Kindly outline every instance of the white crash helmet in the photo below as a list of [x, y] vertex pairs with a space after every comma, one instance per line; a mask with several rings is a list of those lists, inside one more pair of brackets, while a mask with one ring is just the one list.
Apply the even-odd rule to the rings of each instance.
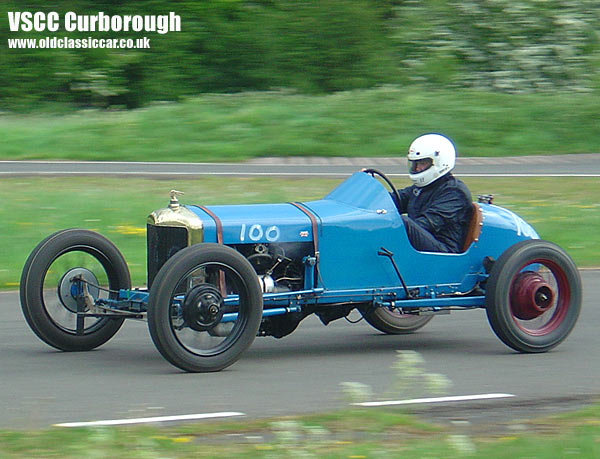
[[[408, 156], [409, 177], [414, 184], [418, 187], [423, 187], [428, 185], [449, 172], [455, 167], [456, 151], [452, 142], [445, 136], [438, 134], [427, 134], [419, 137], [413, 141], [409, 148]], [[417, 171], [417, 165], [424, 162], [427, 163], [425, 169]]]

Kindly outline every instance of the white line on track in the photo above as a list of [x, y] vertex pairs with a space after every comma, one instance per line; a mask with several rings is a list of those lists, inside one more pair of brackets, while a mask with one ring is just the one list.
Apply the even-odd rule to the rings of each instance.
[[516, 397], [514, 394], [498, 393], [491, 393], [489, 394], [466, 395], [460, 396], [454, 396], [430, 398], [411, 399], [407, 400], [389, 401], [369, 402], [355, 403], [352, 405], [370, 407], [392, 406], [397, 405], [427, 404], [432, 403], [457, 402], [493, 399]]
[[[326, 177], [330, 177], [349, 176], [351, 174], [340, 171], [322, 172], [219, 172], [215, 171], [207, 172], [186, 172], [168, 171], [164, 172], [150, 171], [113, 171], [109, 172], [91, 171], [10, 171], [11, 172], [1, 171], [0, 176], [24, 176], [35, 175], [42, 176], [46, 175], [53, 176], [66, 176], [70, 175], [81, 176], [91, 176], [95, 175], [106, 176], [171, 176], [240, 176], [244, 177], [253, 176], [287, 176], [291, 177], [298, 176], [315, 177], [319, 176]], [[463, 177], [600, 177], [600, 174], [589, 174], [585, 173], [577, 174], [559, 173], [550, 173], [546, 174], [542, 173], [533, 174], [525, 173], [455, 173], [456, 176]], [[387, 173], [387, 177], [408, 177], [408, 174], [392, 173]]]
[[[371, 163], [381, 166], [399, 166], [406, 167], [406, 157], [307, 157], [303, 158], [281, 157], [280, 161], [273, 159], [267, 161], [257, 158], [240, 162], [190, 162], [168, 161], [127, 161], [105, 160], [45, 160], [41, 159], [35, 160], [0, 160], [0, 165], [7, 164], [35, 164], [48, 165], [65, 164], [88, 165], [133, 165], [137, 166], [144, 165], [157, 166], [166, 165], [201, 166], [231, 166], [237, 164], [248, 165], [252, 167], [311, 166], [319, 166], [330, 165], [335, 167], [354, 166], [358, 164]], [[578, 157], [598, 157], [600, 154], [568, 154], [564, 155], [513, 157], [463, 157], [457, 159], [457, 166], [482, 165], [495, 165], [531, 163], [550, 164], [576, 162]]]
[[52, 426], [57, 427], [83, 427], [106, 426], [128, 425], [135, 424], [157, 423], [160, 422], [185, 421], [226, 417], [243, 416], [246, 414], [239, 412], [218, 412], [216, 413], [192, 414], [184, 415], [164, 416], [158, 417], [136, 418], [127, 419], [105, 420], [82, 422], [74, 422], [55, 424]]
[[[600, 177], [600, 174], [578, 173], [460, 173], [458, 172], [453, 175], [465, 177]], [[397, 175], [403, 175], [402, 173]]]
[[[67, 164], [90, 165], [90, 164], [97, 165], [111, 165], [115, 164], [132, 165], [182, 165], [205, 166], [219, 165], [220, 166], [230, 166], [236, 163], [218, 162], [213, 163], [211, 162], [206, 163], [204, 162], [164, 162], [158, 161], [154, 162], [150, 161], [102, 161], [87, 161], [65, 160], [0, 160], [0, 164], [17, 164], [21, 163], [28, 164], [41, 164], [46, 165]], [[279, 165], [276, 163], [266, 165]]]

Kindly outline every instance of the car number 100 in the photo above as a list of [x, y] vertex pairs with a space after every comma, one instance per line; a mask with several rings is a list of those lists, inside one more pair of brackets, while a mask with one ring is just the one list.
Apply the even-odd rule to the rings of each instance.
[[247, 239], [255, 242], [260, 240], [264, 238], [269, 242], [274, 242], [279, 240], [280, 235], [280, 231], [278, 227], [274, 225], [270, 226], [265, 229], [259, 224], [254, 224], [248, 227], [245, 223], [241, 225], [240, 238], [241, 243]]

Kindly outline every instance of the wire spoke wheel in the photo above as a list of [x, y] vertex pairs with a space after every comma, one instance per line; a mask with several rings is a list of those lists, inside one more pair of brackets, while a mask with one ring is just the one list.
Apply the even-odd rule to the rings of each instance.
[[[245, 283], [240, 273], [221, 263], [206, 262], [184, 275], [171, 294], [171, 326], [179, 343], [188, 351], [196, 355], [206, 357], [216, 355], [225, 351], [236, 342], [248, 321], [248, 287]], [[227, 297], [240, 298], [234, 305], [229, 306], [224, 303]], [[226, 313], [229, 321], [221, 322]], [[220, 291], [223, 287], [227, 288], [226, 292]]]
[[574, 327], [580, 312], [581, 304], [581, 280], [576, 267], [568, 255], [557, 246], [547, 241], [531, 240], [516, 244], [507, 250], [494, 264], [486, 288], [486, 310], [491, 327], [500, 339], [511, 348], [521, 352], [544, 352], [556, 346], [565, 339]]
[[397, 309], [391, 310], [387, 308], [383, 307], [374, 308], [370, 305], [359, 309], [361, 313], [367, 322], [376, 329], [387, 334], [406, 334], [415, 332], [430, 322], [434, 316], [422, 316], [411, 314], [404, 314], [401, 310]]
[[[91, 231], [75, 229], [60, 231], [43, 240], [32, 252], [24, 267], [21, 279], [20, 290], [22, 311], [28, 323], [35, 334], [48, 344], [61, 350], [70, 351], [79, 351], [90, 350], [105, 343], [118, 331], [124, 321], [120, 318], [92, 317], [78, 317], [76, 293], [72, 280], [76, 277], [82, 280], [88, 299], [92, 303], [101, 298], [115, 298], [117, 290], [130, 288], [130, 275], [125, 261], [115, 246], [104, 237]], [[85, 307], [83, 312], [89, 312], [89, 307]]]
[[510, 308], [513, 319], [518, 327], [524, 332], [533, 336], [543, 336], [555, 330], [562, 322], [569, 308], [570, 296], [570, 288], [565, 273], [553, 262], [540, 259], [529, 265], [523, 267], [511, 281]]
[[231, 248], [215, 244], [199, 244], [182, 250], [168, 260], [156, 276], [150, 293], [148, 311], [148, 322], [151, 335], [156, 347], [169, 362], [181, 369], [192, 372], [218, 371], [234, 363], [251, 344], [256, 336], [262, 316], [262, 296], [256, 272], [243, 256]]

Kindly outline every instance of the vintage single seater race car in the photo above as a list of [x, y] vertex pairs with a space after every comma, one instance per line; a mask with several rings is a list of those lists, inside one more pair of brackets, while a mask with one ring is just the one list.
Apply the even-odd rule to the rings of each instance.
[[131, 288], [129, 269], [119, 250], [103, 236], [87, 230], [69, 229], [50, 235], [35, 248], [24, 265], [20, 287], [22, 310], [32, 330], [47, 344], [65, 351], [91, 350], [112, 338], [126, 318], [147, 319], [152, 340], [163, 356], [175, 366], [189, 372], [218, 371], [234, 363], [258, 335], [280, 338], [292, 332], [307, 315], [316, 314], [325, 325], [357, 309], [369, 324], [386, 334], [410, 333], [423, 327], [436, 315], [456, 310], [484, 308], [493, 331], [506, 345], [522, 353], [545, 352], [562, 342], [574, 327], [580, 311], [582, 295], [579, 272], [570, 257], [557, 245], [540, 239], [532, 227], [512, 212], [487, 202], [473, 203], [473, 215], [462, 253], [418, 252], [410, 243], [401, 218], [383, 181], [396, 193], [388, 177], [373, 169], [353, 174], [321, 200], [274, 204], [205, 206], [180, 205], [174, 190], [168, 207], [151, 213], [147, 223], [147, 288]]

